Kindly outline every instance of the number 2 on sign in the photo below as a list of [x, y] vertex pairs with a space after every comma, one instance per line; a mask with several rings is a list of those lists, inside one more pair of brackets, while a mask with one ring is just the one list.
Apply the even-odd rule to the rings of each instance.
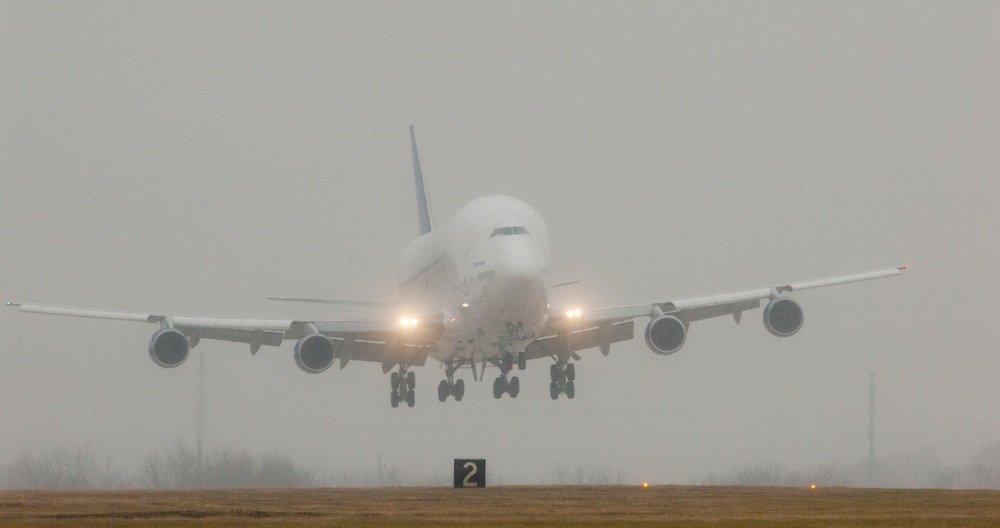
[[474, 462], [470, 461], [464, 464], [463, 468], [472, 470], [468, 472], [463, 480], [463, 487], [476, 487], [477, 483], [469, 481], [478, 471], [478, 466]]

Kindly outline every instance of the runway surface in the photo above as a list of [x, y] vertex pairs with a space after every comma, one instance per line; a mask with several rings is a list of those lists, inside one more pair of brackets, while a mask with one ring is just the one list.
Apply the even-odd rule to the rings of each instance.
[[696, 526], [1000, 526], [1000, 491], [819, 489], [739, 487], [637, 486], [508, 486], [477, 489], [425, 488], [133, 491], [0, 491], [0, 526], [18, 526], [374, 526]]

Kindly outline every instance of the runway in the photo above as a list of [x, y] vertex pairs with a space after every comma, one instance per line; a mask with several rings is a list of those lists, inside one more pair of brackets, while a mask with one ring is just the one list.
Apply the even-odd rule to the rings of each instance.
[[646, 525], [677, 526], [1000, 526], [1000, 491], [938, 490], [899, 490], [764, 488], [759, 487], [617, 486], [508, 486], [479, 489], [423, 488], [131, 491], [0, 491], [0, 525], [7, 526], [266, 526], [573, 526], [577, 525], [624, 526]]

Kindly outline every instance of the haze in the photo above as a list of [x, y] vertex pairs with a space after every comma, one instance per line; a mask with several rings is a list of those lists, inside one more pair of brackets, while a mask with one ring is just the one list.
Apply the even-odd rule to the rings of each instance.
[[485, 457], [495, 478], [508, 483], [549, 482], [561, 470], [584, 467], [622, 473], [629, 482], [688, 483], [747, 464], [779, 464], [790, 469], [852, 464], [868, 456], [868, 375], [877, 375], [876, 446], [880, 458], [922, 452], [959, 465], [978, 447], [1000, 442], [997, 274], [1000, 189], [1000, 5], [991, 2], [671, 3], [201, 3], [72, 3], [0, 2], [0, 130], [3, 161], [0, 194], [0, 296], [3, 300], [200, 315], [318, 317], [351, 315], [331, 308], [269, 303], [266, 296], [394, 300], [398, 253], [417, 231], [407, 126], [414, 124], [433, 214], [441, 222], [468, 200], [493, 192], [523, 198], [545, 217], [553, 237], [554, 282], [581, 281], [559, 291], [559, 299], [597, 306], [701, 294], [904, 264], [912, 268], [899, 278], [798, 293], [807, 322], [794, 338], [769, 336], [756, 310], [737, 325], [729, 318], [693, 323], [685, 348], [669, 358], [652, 355], [640, 339], [614, 346], [608, 358], [589, 350], [577, 366], [576, 399], [549, 400], [547, 363], [529, 363], [518, 399], [493, 400], [490, 383], [468, 384], [464, 401], [436, 402], [437, 364], [417, 370], [417, 407], [390, 409], [388, 376], [371, 363], [309, 376], [295, 368], [290, 342], [251, 357], [247, 346], [204, 341], [178, 369], [157, 368], [145, 352], [154, 325], [47, 317], [0, 310], [0, 466], [42, 449], [85, 446], [126, 466], [196, 435], [199, 353], [207, 370], [205, 447], [284, 453], [305, 466], [331, 472], [373, 473], [380, 462], [415, 475], [448, 474], [453, 457]]

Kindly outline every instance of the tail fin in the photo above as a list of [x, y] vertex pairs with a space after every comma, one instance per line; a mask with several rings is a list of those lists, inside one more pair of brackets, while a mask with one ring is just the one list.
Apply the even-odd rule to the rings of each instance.
[[412, 156], [416, 190], [417, 206], [420, 228], [420, 235], [428, 234], [433, 228], [433, 221], [431, 216], [421, 171], [417, 150], [413, 126], [411, 124], [410, 129]]

